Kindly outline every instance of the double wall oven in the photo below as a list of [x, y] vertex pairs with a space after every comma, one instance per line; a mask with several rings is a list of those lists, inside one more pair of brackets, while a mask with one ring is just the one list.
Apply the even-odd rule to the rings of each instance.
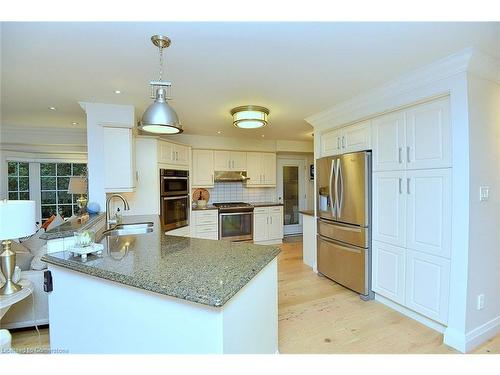
[[189, 172], [184, 170], [180, 170], [160, 169], [160, 216], [163, 230], [167, 231], [178, 228], [184, 227], [189, 225], [189, 210], [190, 206], [189, 191]]

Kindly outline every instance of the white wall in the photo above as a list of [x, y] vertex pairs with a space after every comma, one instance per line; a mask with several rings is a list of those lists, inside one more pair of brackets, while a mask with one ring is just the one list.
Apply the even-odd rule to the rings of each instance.
[[[469, 117], [470, 187], [469, 214], [470, 212], [469, 239], [467, 309], [466, 330], [471, 341], [489, 325], [498, 327], [489, 334], [500, 333], [500, 83], [480, 78], [473, 74], [468, 74]], [[480, 202], [479, 197], [479, 186], [490, 186], [490, 197], [488, 201]], [[477, 311], [477, 297], [480, 293], [485, 295], [484, 309]]]
[[313, 141], [293, 141], [273, 140], [246, 138], [242, 132], [242, 137], [238, 138], [215, 136], [207, 136], [187, 134], [183, 134], [172, 136], [161, 137], [170, 141], [183, 143], [189, 145], [194, 149], [208, 149], [231, 150], [257, 151], [266, 152], [290, 152], [313, 153]]

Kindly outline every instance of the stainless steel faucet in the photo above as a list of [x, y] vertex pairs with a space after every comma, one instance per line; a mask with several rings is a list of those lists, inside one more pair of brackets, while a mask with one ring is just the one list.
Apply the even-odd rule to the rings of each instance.
[[117, 198], [121, 199], [124, 204], [124, 210], [129, 210], [129, 204], [125, 198], [122, 195], [118, 194], [112, 194], [107, 198], [106, 203], [106, 229], [110, 229], [112, 224], [117, 224], [116, 220], [110, 218], [109, 205], [111, 200], [116, 197]]

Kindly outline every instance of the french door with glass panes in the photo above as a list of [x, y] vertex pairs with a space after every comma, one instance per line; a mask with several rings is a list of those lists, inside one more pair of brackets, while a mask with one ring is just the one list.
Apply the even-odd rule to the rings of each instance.
[[284, 234], [289, 235], [302, 233], [302, 218], [299, 211], [305, 209], [305, 164], [304, 160], [295, 159], [278, 159], [277, 166], [277, 188], [278, 200], [283, 203], [283, 214]]

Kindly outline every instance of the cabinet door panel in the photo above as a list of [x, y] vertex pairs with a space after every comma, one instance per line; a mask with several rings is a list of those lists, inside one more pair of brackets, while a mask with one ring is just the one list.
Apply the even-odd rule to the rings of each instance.
[[174, 147], [175, 159], [174, 163], [176, 164], [183, 165], [189, 165], [189, 147], [180, 145], [175, 145]]
[[217, 171], [225, 171], [230, 170], [230, 152], [228, 151], [214, 151], [214, 170]]
[[262, 153], [262, 160], [263, 182], [266, 185], [276, 185], [276, 154], [266, 153]]
[[214, 187], [213, 173], [214, 169], [213, 159], [214, 153], [212, 150], [193, 150], [193, 164], [192, 168], [193, 170], [192, 187]]
[[340, 130], [336, 130], [330, 131], [321, 135], [321, 156], [331, 156], [339, 154], [341, 151], [341, 147]]
[[451, 167], [451, 126], [449, 104], [449, 98], [445, 98], [416, 106], [406, 111], [406, 145], [405, 156], [408, 169], [438, 168]]
[[132, 129], [128, 128], [103, 127], [103, 137], [105, 146], [104, 159], [104, 181], [106, 192], [122, 192], [131, 190], [135, 187], [134, 168], [134, 146], [133, 142]]
[[263, 241], [267, 240], [269, 236], [268, 235], [268, 223], [269, 221], [268, 212], [264, 213], [262, 213], [254, 214], [254, 219], [253, 238], [254, 242]]
[[406, 306], [424, 315], [446, 325], [448, 317], [449, 285], [450, 264], [448, 260], [419, 252], [407, 250], [406, 281]]
[[405, 139], [405, 134], [404, 113], [400, 111], [378, 117], [372, 120], [372, 136], [373, 158], [373, 171], [392, 170], [400, 170], [405, 168], [405, 164], [403, 155]]
[[389, 172], [379, 172], [373, 173], [372, 181], [373, 189], [372, 193], [373, 207], [373, 239], [402, 247], [406, 247], [406, 196], [403, 190], [405, 172], [395, 171]]
[[247, 152], [247, 176], [249, 179], [247, 182], [247, 186], [258, 185], [262, 185], [262, 175], [263, 175], [261, 167], [261, 153], [251, 152]]
[[283, 214], [282, 207], [273, 207], [269, 209], [269, 236], [268, 236], [270, 240], [279, 239], [283, 239]]
[[174, 144], [162, 141], [160, 141], [158, 145], [158, 162], [161, 163], [166, 163], [171, 164], [174, 160]]
[[232, 170], [239, 171], [246, 171], [247, 169], [247, 156], [245, 152], [231, 152], [230, 155], [231, 166]]
[[411, 249], [425, 252], [430, 254], [450, 258], [451, 252], [451, 169], [437, 169], [433, 170], [428, 170], [408, 171], [405, 189], [407, 194], [407, 247]]
[[342, 129], [343, 143], [343, 152], [353, 152], [371, 149], [371, 121], [365, 121], [360, 123], [349, 126]]
[[372, 253], [373, 255], [372, 265], [373, 269], [372, 278], [373, 291], [394, 301], [401, 304], [405, 304], [405, 257], [406, 249], [375, 241], [373, 241]]

